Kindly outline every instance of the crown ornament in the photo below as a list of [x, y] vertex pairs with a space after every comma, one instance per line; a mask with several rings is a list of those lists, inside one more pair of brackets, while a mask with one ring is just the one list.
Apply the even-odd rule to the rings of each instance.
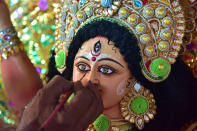
[[169, 76], [171, 69], [171, 64], [174, 64], [179, 53], [182, 43], [182, 39], [184, 35], [185, 25], [184, 13], [180, 5], [178, 0], [66, 0], [60, 5], [64, 5], [57, 8], [56, 11], [57, 12], [56, 19], [57, 17], [56, 25], [57, 29], [55, 35], [56, 33], [56, 39], [55, 48], [56, 56], [55, 58], [58, 71], [63, 72], [66, 68], [65, 61], [70, 44], [77, 31], [85, 25], [100, 19], [109, 20], [107, 21], [115, 22], [124, 27], [134, 34], [138, 41], [138, 45], [140, 48], [140, 53], [142, 58], [141, 65], [142, 71], [144, 75], [149, 81], [154, 82], [160, 82], [164, 80]]

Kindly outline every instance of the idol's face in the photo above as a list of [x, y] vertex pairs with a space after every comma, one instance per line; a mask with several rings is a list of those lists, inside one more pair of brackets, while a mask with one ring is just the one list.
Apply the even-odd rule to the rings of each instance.
[[128, 91], [128, 80], [130, 77], [130, 72], [128, 68], [128, 64], [125, 61], [123, 57], [120, 53], [119, 49], [115, 47], [113, 42], [104, 37], [96, 37], [94, 38], [89, 40], [84, 43], [83, 44], [76, 55], [74, 62], [73, 71], [73, 81], [77, 81], [79, 80], [84, 76], [82, 80], [82, 84], [85, 86], [89, 80], [93, 83], [99, 83], [99, 90], [102, 96], [104, 107], [106, 109], [112, 107], [117, 104], [119, 104], [120, 101], [123, 97]]

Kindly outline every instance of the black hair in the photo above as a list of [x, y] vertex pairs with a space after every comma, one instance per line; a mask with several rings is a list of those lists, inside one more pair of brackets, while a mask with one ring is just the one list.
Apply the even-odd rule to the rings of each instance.
[[[141, 71], [140, 63], [141, 61], [140, 50], [138, 46], [138, 42], [134, 35], [128, 31], [125, 27], [119, 25], [119, 24], [105, 20], [99, 20], [86, 25], [78, 31], [73, 40], [69, 48], [68, 56], [66, 60], [66, 64], [67, 68], [61, 75], [70, 80], [72, 79], [73, 65], [75, 56], [80, 48], [84, 42], [99, 35], [104, 36], [115, 43], [115, 47], [120, 49], [120, 53], [123, 55], [125, 60], [128, 64], [129, 69], [131, 73], [136, 79], [139, 82], [146, 88], [149, 88], [153, 94], [154, 94], [157, 106], [157, 114], [153, 120], [151, 120], [149, 124], [145, 124], [144, 130], [149, 130], [156, 131], [154, 130], [175, 131], [179, 129], [184, 123], [192, 119], [197, 118], [197, 94], [197, 80], [193, 77], [191, 72], [189, 68], [184, 64], [180, 57], [178, 58], [176, 63], [172, 66], [172, 70], [170, 76], [164, 81], [160, 83], [153, 83], [147, 80], [143, 75]], [[49, 79], [58, 73], [55, 66], [54, 54], [50, 61], [49, 66]]]

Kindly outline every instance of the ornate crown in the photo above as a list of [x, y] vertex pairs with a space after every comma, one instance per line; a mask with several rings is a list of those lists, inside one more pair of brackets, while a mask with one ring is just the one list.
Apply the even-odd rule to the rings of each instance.
[[175, 63], [175, 59], [178, 55], [184, 34], [185, 25], [184, 14], [182, 8], [177, 0], [169, 1], [171, 0], [66, 0], [57, 10], [57, 23], [55, 51], [57, 56], [55, 57], [57, 69], [62, 73], [66, 67], [65, 63], [68, 50], [70, 44], [77, 31], [81, 28], [86, 24], [99, 19], [104, 19], [109, 21], [116, 22], [122, 26], [124, 26], [135, 35], [138, 40], [138, 44], [140, 48], [140, 52], [142, 57], [141, 65], [142, 71], [145, 77], [149, 80], [153, 82], [159, 82], [165, 80], [168, 76], [171, 70], [171, 64]]

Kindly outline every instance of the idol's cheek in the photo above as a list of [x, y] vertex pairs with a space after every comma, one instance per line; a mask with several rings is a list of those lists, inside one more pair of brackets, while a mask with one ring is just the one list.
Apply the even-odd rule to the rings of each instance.
[[119, 84], [116, 89], [116, 95], [118, 96], [122, 96], [125, 92], [125, 84], [126, 80], [122, 80]]

